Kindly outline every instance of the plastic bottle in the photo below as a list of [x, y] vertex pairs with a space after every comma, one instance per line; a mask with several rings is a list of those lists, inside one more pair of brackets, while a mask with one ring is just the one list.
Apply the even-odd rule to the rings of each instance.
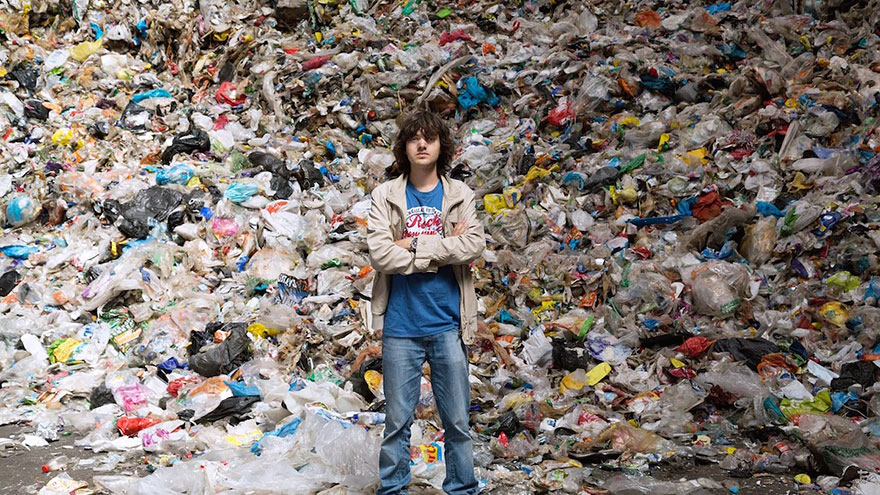
[[42, 473], [47, 473], [61, 470], [66, 468], [70, 460], [67, 456], [63, 455], [51, 459], [48, 463], [42, 465]]
[[372, 425], [385, 424], [385, 414], [376, 412], [360, 412], [352, 415], [350, 419], [355, 422], [362, 425]]
[[796, 462], [795, 459], [795, 452], [791, 445], [783, 440], [780, 440], [773, 445], [779, 452], [779, 462], [783, 465], [789, 468], [793, 468]]

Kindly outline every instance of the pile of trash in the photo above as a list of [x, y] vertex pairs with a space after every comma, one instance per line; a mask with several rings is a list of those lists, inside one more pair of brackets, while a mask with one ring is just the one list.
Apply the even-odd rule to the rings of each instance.
[[[22, 423], [32, 446], [77, 431], [79, 446], [97, 452], [152, 453], [149, 477], [98, 476], [94, 482], [114, 493], [282, 493], [294, 482], [302, 494], [337, 489], [368, 492], [376, 486], [383, 417], [381, 346], [369, 312], [372, 278], [365, 237], [370, 191], [395, 171], [391, 149], [399, 113], [424, 104], [448, 119], [459, 144], [450, 174], [476, 190], [489, 246], [473, 265], [481, 325], [470, 352], [475, 459], [483, 490], [583, 492], [598, 487], [617, 493], [688, 493], [719, 488], [718, 480], [681, 483], [651, 479], [651, 468], [669, 462], [717, 463], [732, 477], [788, 472], [804, 485], [841, 494], [880, 469], [880, 278], [878, 274], [880, 163], [880, 15], [875, 2], [648, 3], [537, 1], [464, 3], [310, 0], [97, 3], [13, 0], [0, 15], [0, 133], [0, 222], [0, 424]], [[439, 487], [444, 477], [443, 436], [426, 372], [412, 438], [412, 468], [417, 483]], [[591, 477], [597, 464], [624, 473], [605, 483]]]

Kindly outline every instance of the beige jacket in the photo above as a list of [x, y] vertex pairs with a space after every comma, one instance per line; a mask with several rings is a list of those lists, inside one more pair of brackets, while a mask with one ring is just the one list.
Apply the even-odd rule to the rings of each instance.
[[371, 266], [377, 271], [373, 284], [371, 308], [374, 329], [384, 329], [384, 318], [390, 293], [391, 274], [409, 274], [421, 272], [436, 272], [439, 266], [451, 265], [460, 289], [461, 336], [465, 344], [472, 344], [477, 326], [477, 303], [470, 263], [480, 257], [485, 247], [485, 236], [482, 224], [477, 218], [474, 192], [462, 181], [441, 177], [444, 193], [442, 204], [443, 232], [451, 232], [455, 223], [467, 221], [468, 230], [464, 235], [447, 237], [433, 236], [419, 236], [415, 254], [393, 243], [402, 238], [406, 208], [405, 188], [408, 178], [401, 176], [377, 186], [371, 193], [371, 205], [367, 227], [367, 238]]

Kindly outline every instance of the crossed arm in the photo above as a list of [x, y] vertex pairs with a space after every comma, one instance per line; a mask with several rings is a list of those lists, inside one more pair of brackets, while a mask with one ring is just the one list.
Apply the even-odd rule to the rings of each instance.
[[470, 193], [465, 199], [462, 216], [449, 236], [424, 235], [419, 237], [415, 254], [410, 249], [412, 238], [393, 241], [392, 231], [386, 208], [377, 205], [384, 202], [384, 197], [373, 196], [368, 220], [367, 237], [370, 255], [370, 262], [374, 269], [387, 274], [408, 274], [422, 272], [434, 272], [439, 266], [459, 264], [468, 264], [480, 256], [485, 247], [485, 236], [482, 225], [477, 218], [474, 194]]

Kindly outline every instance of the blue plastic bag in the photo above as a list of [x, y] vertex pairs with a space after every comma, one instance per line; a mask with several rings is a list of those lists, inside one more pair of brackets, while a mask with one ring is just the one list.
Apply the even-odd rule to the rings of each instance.
[[6, 212], [7, 222], [13, 226], [18, 226], [26, 224], [34, 220], [39, 210], [39, 205], [33, 201], [29, 196], [18, 196], [7, 203]]
[[243, 382], [239, 382], [223, 381], [229, 388], [233, 392], [233, 396], [239, 397], [254, 396], [258, 397], [261, 395], [259, 389], [255, 386], [248, 386]]
[[38, 248], [29, 246], [21, 245], [10, 245], [0, 247], [0, 252], [7, 256], [11, 258], [23, 260], [28, 259], [31, 254], [38, 252]]
[[156, 183], [159, 185], [163, 185], [171, 183], [175, 184], [186, 185], [194, 175], [192, 168], [184, 164], [176, 164], [171, 167], [159, 171], [156, 177]]
[[249, 183], [233, 183], [225, 190], [223, 196], [236, 203], [244, 202], [252, 197], [258, 192], [258, 188], [256, 185]]
[[184, 362], [180, 362], [176, 357], [172, 357], [157, 366], [158, 368], [168, 372], [172, 371], [175, 369], [188, 369], [188, 363]]
[[250, 452], [260, 456], [262, 449], [262, 443], [265, 438], [273, 436], [282, 438], [294, 435], [303, 420], [301, 418], [297, 418], [289, 423], [271, 432], [266, 433], [255, 443], [250, 447]]
[[482, 103], [486, 103], [491, 106], [497, 105], [500, 100], [494, 93], [483, 88], [476, 77], [471, 76], [466, 78], [459, 82], [459, 87], [458, 102], [464, 109], [468, 109]]
[[167, 90], [163, 89], [154, 89], [152, 90], [136, 94], [130, 100], [135, 103], [139, 103], [145, 100], [153, 98], [170, 98], [173, 96]]

